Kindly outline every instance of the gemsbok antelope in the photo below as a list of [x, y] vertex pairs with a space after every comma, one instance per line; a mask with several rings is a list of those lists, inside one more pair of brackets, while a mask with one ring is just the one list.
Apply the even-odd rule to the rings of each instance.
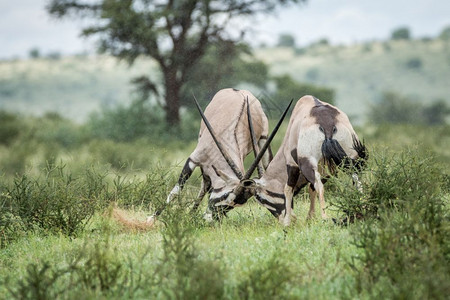
[[[353, 165], [357, 170], [362, 168], [368, 156], [366, 148], [359, 140], [346, 114], [333, 105], [323, 102], [312, 96], [305, 96], [299, 99], [292, 113], [284, 139], [278, 151], [261, 178], [255, 179], [252, 184], [247, 182], [245, 195], [253, 194], [259, 203], [266, 207], [285, 226], [290, 226], [293, 206], [292, 197], [309, 183], [310, 207], [308, 218], [313, 217], [315, 209], [315, 198], [318, 193], [322, 217], [326, 220], [324, 189], [321, 176], [326, 176], [329, 172], [333, 172], [338, 165], [348, 166]], [[356, 172], [351, 176], [358, 188], [360, 184]]]
[[[186, 161], [176, 184], [167, 197], [166, 205], [170, 203], [181, 191], [187, 180], [192, 174], [196, 167], [200, 167], [202, 177], [201, 188], [194, 204], [193, 210], [197, 209], [206, 193], [210, 193], [206, 218], [217, 219], [220, 215], [224, 215], [234, 207], [244, 204], [250, 196], [244, 187], [251, 174], [244, 173], [244, 159], [252, 150], [256, 151], [268, 148], [276, 130], [268, 138], [268, 121], [259, 101], [251, 92], [244, 90], [238, 90], [229, 88], [217, 92], [203, 113], [194, 96], [195, 103], [203, 119], [201, 123], [197, 146]], [[252, 172], [257, 167], [260, 173], [269, 163], [272, 157], [270, 149], [263, 152], [257, 163], [252, 165]], [[153, 222], [156, 216], [160, 214], [162, 210], [157, 210], [147, 222]], [[250, 135], [249, 118], [251, 119], [253, 141]], [[227, 200], [227, 205], [222, 206], [217, 203]], [[280, 119], [278, 126], [279, 127], [283, 119]], [[260, 163], [262, 158], [262, 167]]]

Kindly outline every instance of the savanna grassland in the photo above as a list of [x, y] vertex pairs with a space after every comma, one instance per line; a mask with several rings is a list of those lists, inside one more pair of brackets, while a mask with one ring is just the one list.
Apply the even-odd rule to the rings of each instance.
[[[0, 117], [0, 299], [332, 299], [446, 299], [450, 293], [450, 128], [447, 122], [432, 125], [425, 122], [403, 122], [379, 124], [370, 121], [376, 114], [364, 116], [356, 130], [369, 149], [369, 160], [361, 176], [363, 192], [354, 189], [350, 175], [342, 171], [325, 184], [328, 214], [338, 221], [321, 221], [319, 214], [315, 220], [306, 221], [309, 202], [306, 190], [294, 199], [297, 222], [288, 228], [283, 228], [271, 214], [252, 199], [243, 207], [236, 208], [220, 222], [209, 224], [202, 220], [206, 199], [197, 213], [189, 213], [200, 184], [200, 173], [196, 171], [173, 206], [166, 208], [153, 229], [143, 228], [146, 218], [164, 203], [187, 157], [194, 148], [199, 119], [194, 116], [184, 119], [181, 132], [167, 131], [160, 124], [146, 121], [145, 114], [155, 116], [155, 109], [139, 102], [128, 107], [111, 108], [94, 117], [68, 119], [56, 113], [31, 114], [2, 111]], [[278, 149], [286, 127], [287, 121], [274, 141], [273, 151]], [[8, 97], [22, 93], [15, 86]], [[76, 64], [70, 67], [77, 70], [83, 68]], [[337, 106], [342, 100], [337, 91]], [[320, 68], [317, 76], [327, 73]]]

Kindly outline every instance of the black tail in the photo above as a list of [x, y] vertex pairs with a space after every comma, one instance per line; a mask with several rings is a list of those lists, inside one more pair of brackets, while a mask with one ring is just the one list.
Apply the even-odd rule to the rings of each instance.
[[358, 154], [358, 159], [350, 159], [347, 155], [342, 147], [336, 139], [325, 138], [321, 148], [322, 154], [328, 167], [332, 170], [337, 166], [343, 166], [344, 168], [348, 168], [355, 167], [359, 171], [364, 167], [366, 162], [368, 158], [368, 153], [367, 149], [364, 144], [359, 141], [354, 135], [353, 138], [353, 148]]
[[358, 159], [354, 160], [352, 162], [355, 167], [358, 171], [360, 171], [364, 168], [369, 157], [369, 154], [367, 149], [364, 144], [364, 141], [362, 142], [357, 139], [355, 135], [352, 136], [353, 142], [353, 149], [357, 152], [358, 156]]
[[331, 138], [325, 138], [324, 143], [323, 141], [321, 149], [326, 165], [332, 170], [337, 166], [339, 166], [342, 164], [348, 164], [348, 157], [344, 150], [337, 140]]

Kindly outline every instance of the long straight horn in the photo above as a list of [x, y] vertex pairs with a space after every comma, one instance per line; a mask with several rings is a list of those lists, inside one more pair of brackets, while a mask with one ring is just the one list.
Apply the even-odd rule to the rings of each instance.
[[292, 99], [283, 114], [275, 127], [266, 142], [260, 150], [259, 154], [258, 155], [255, 159], [254, 161], [247, 171], [243, 178], [243, 180], [249, 179], [259, 162], [262, 158], [265, 152], [269, 146], [272, 140], [277, 132], [283, 121], [293, 101], [293, 99]]
[[205, 124], [213, 139], [219, 150], [234, 173], [241, 181], [243, 179], [243, 175], [234, 163], [230, 156], [226, 151], [220, 142], [216, 137], [216, 135], [211, 125], [204, 114], [195, 96], [196, 95], [193, 95], [195, 103], [200, 114]]
[[[256, 158], [258, 154], [257, 151], [257, 147], [255, 135], [252, 120], [248, 96], [247, 96], [246, 100], [247, 106], [247, 114], [249, 126], [250, 135], [252, 144], [252, 146], [255, 157]], [[259, 177], [261, 178], [263, 174], [264, 170], [261, 164], [259, 163], [258, 162], [257, 168]]]

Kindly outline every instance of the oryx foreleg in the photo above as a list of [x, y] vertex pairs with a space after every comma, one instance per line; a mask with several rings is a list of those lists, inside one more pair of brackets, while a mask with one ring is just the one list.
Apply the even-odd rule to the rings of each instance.
[[325, 208], [324, 189], [324, 187], [322, 181], [321, 181], [319, 172], [316, 169], [315, 171], [315, 180], [314, 187], [317, 192], [319, 196], [319, 201], [321, 212], [322, 219], [326, 219], [329, 217], [326, 215]]
[[315, 206], [316, 196], [317, 194], [312, 184], [309, 184], [308, 193], [309, 193], [310, 203], [310, 207], [307, 218], [309, 221], [309, 219], [313, 219], [315, 215]]
[[168, 196], [166, 200], [166, 204], [161, 207], [160, 209], [156, 210], [153, 216], [154, 217], [159, 216], [166, 205], [167, 205], [181, 192], [183, 188], [185, 183], [192, 174], [194, 170], [197, 165], [190, 157], [186, 161], [184, 166], [182, 170], [177, 183], [171, 191]]
[[210, 191], [211, 187], [211, 181], [208, 176], [203, 175], [201, 186], [199, 193], [196, 200], [195, 199], [194, 205], [192, 209], [192, 211], [196, 211], [201, 203], [206, 193]]

